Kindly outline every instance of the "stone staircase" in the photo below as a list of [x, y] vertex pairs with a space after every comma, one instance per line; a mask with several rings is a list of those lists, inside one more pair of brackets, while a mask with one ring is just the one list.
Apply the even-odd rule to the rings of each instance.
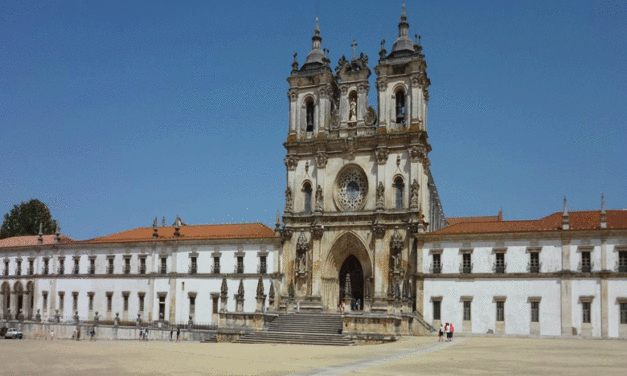
[[237, 343], [272, 343], [295, 344], [330, 345], [344, 346], [349, 345], [355, 345], [354, 341], [342, 335], [343, 323], [343, 318], [341, 314], [318, 313], [290, 313], [280, 315], [273, 321], [269, 325], [267, 331], [260, 331], [244, 335], [239, 340], [233, 341]]

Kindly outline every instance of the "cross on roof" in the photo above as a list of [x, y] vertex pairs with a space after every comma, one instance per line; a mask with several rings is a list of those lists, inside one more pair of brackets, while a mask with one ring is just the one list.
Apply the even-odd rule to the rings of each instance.
[[353, 59], [355, 59], [355, 48], [357, 45], [357, 44], [354, 39], [353, 42], [351, 45], [353, 48]]

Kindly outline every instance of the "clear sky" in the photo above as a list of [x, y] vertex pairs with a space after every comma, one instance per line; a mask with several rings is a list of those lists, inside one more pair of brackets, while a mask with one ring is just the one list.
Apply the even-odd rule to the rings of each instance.
[[[63, 233], [80, 240], [152, 224], [155, 215], [171, 224], [179, 214], [187, 224], [249, 222], [263, 222], [273, 227], [277, 209], [284, 206], [285, 175], [284, 148], [288, 127], [287, 79], [295, 51], [301, 65], [310, 49], [316, 15], [320, 18], [322, 46], [329, 49], [333, 69], [342, 55], [352, 56], [352, 39], [358, 43], [357, 50], [370, 56], [369, 67], [375, 67], [382, 38], [389, 50], [398, 33], [402, 1], [52, 1], [0, 0], [0, 216], [22, 201], [37, 198], [45, 202], [61, 225]], [[627, 209], [627, 1], [406, 1], [410, 35], [420, 34], [431, 80], [428, 125], [431, 166], [446, 216], [495, 215], [502, 208], [506, 219], [536, 219], [562, 209], [563, 195], [568, 196], [569, 210], [599, 210], [602, 191], [609, 209]], [[373, 72], [369, 100], [377, 108]]]

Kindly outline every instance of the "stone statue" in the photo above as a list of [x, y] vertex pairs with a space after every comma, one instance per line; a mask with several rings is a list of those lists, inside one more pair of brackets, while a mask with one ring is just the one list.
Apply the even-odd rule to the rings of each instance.
[[73, 315], [74, 323], [78, 323], [79, 321], [78, 309], [77, 311], [76, 309], [74, 316]]
[[119, 327], [120, 321], [119, 314], [120, 313], [116, 312], [116, 317], [114, 319], [114, 325], [116, 328]]
[[301, 253], [298, 258], [298, 271], [301, 272], [305, 272], [306, 270], [306, 253]]
[[293, 212], [292, 211], [293, 203], [293, 199], [292, 192], [289, 186], [286, 190], [285, 193], [285, 203], [286, 201], [284, 212], [289, 213]]
[[188, 325], [188, 329], [190, 329], [190, 331], [193, 327], [193, 320], [192, 315], [189, 315]]
[[141, 319], [141, 314], [139, 313], [137, 314], [136, 325], [138, 327], [142, 326], [141, 325], [142, 320]]
[[410, 207], [415, 208], [417, 208], [419, 204], [419, 185], [415, 178], [411, 186], [411, 192]]
[[354, 122], [352, 121], [356, 121], [356, 103], [355, 99], [352, 99], [350, 103], [349, 121]]
[[384, 206], [384, 190], [385, 190], [384, 186], [382, 182], [379, 182], [379, 185], [377, 186], [376, 193], [376, 204], [377, 208], [383, 208]]
[[93, 319], [93, 322], [96, 327], [97, 326], [99, 322], [99, 315], [97, 310]]
[[35, 316], [35, 321], [37, 322], [41, 322], [42, 318], [41, 316], [40, 309], [37, 309], [37, 312]]
[[322, 212], [323, 210], [323, 194], [322, 189], [320, 185], [318, 185], [316, 190], [315, 199], [315, 210], [319, 212]]
[[398, 271], [400, 267], [400, 253], [396, 253], [392, 255], [393, 265], [393, 271]]

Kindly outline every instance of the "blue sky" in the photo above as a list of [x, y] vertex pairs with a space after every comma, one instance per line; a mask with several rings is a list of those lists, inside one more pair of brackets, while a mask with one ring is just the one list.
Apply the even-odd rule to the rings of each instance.
[[[402, 2], [386, 1], [238, 1], [0, 1], [0, 215], [9, 211], [14, 204], [36, 197], [48, 204], [64, 233], [79, 240], [152, 224], [155, 215], [171, 224], [178, 214], [189, 224], [247, 222], [274, 223], [277, 209], [284, 206], [285, 172], [283, 143], [288, 135], [287, 81], [294, 51], [302, 64], [310, 49], [316, 15], [320, 18], [322, 46], [329, 48], [333, 68], [342, 55], [352, 55], [351, 42], [357, 40], [357, 52], [369, 54], [371, 68], [375, 67], [382, 38], [389, 48], [397, 36]], [[564, 194], [571, 210], [599, 210], [602, 191], [609, 209], [627, 209], [627, 104], [627, 0], [617, 1], [406, 1], [410, 35], [420, 34], [431, 80], [428, 125], [432, 171], [447, 216], [495, 215], [502, 207], [506, 219], [536, 219], [561, 209]], [[369, 100], [377, 108], [373, 72]]]

